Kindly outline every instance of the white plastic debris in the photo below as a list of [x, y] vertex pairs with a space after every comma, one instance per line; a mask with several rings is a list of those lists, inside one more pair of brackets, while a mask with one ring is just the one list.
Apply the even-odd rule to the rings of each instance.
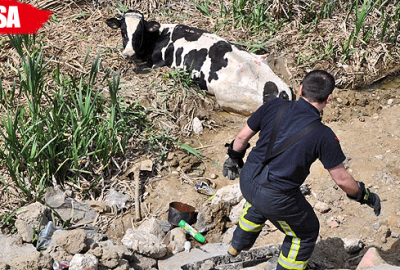
[[125, 207], [125, 204], [128, 199], [129, 199], [129, 195], [125, 195], [113, 189], [111, 189], [108, 195], [105, 200], [105, 202], [108, 206], [112, 207], [115, 206], [120, 209]]

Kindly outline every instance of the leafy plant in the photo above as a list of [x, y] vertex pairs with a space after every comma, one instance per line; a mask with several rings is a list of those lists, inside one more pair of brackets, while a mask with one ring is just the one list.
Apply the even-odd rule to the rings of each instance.
[[197, 3], [196, 1], [192, 1], [193, 3], [196, 7], [198, 9], [206, 16], [211, 18], [211, 14], [209, 9], [208, 6], [210, 3], [210, 1], [209, 0], [205, 0], [205, 1], [200, 2], [202, 3]]
[[[19, 80], [14, 86], [19, 85], [19, 92], [27, 102], [14, 106], [14, 94], [5, 101], [5, 112], [1, 122], [3, 127], [0, 131], [4, 144], [0, 151], [0, 155], [19, 194], [13, 194], [28, 202], [40, 200], [46, 187], [50, 184], [52, 177], [61, 183], [66, 179], [73, 180], [79, 187], [79, 179], [83, 177], [90, 181], [97, 181], [98, 177], [94, 171], [105, 171], [112, 157], [123, 154], [129, 136], [142, 127], [142, 123], [145, 116], [140, 111], [140, 106], [129, 107], [120, 105], [117, 96], [120, 80], [119, 76], [113, 74], [110, 80], [108, 71], [103, 78], [98, 78], [98, 72], [100, 68], [100, 52], [92, 65], [88, 76], [81, 74], [77, 77], [63, 74], [57, 66], [51, 73], [40, 49], [40, 45], [33, 36], [10, 36], [10, 39], [20, 58], [20, 67], [15, 67]], [[94, 91], [95, 83], [107, 81], [110, 96], [110, 100], [105, 99], [101, 91]], [[46, 82], [49, 76], [53, 76], [54, 84], [50, 90]], [[1, 95], [5, 96], [4, 90], [0, 88]], [[13, 89], [13, 93], [18, 90]]]
[[[359, 1], [357, 0], [355, 2], [355, 28], [353, 37], [359, 37], [358, 36], [360, 31], [363, 30], [365, 34], [366, 32], [364, 31], [365, 27], [365, 20], [367, 17], [378, 3], [381, 0], [364, 0], [360, 10], [358, 9]], [[353, 38], [352, 43], [354, 47], [356, 39], [354, 38]]]

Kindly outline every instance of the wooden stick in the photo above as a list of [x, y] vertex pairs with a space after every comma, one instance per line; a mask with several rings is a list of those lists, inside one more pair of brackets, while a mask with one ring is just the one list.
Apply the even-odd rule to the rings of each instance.
[[140, 177], [139, 179], [140, 173], [140, 166], [136, 166], [138, 167], [134, 170], [134, 177], [136, 189], [135, 190], [135, 220], [136, 222], [141, 220], [140, 213], [139, 191], [140, 189]]

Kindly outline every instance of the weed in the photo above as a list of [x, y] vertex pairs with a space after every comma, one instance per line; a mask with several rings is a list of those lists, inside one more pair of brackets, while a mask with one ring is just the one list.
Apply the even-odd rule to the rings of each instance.
[[206, 16], [211, 18], [211, 14], [209, 10], [208, 6], [210, 3], [210, 1], [209, 0], [205, 0], [205, 1], [200, 2], [202, 3], [197, 3], [196, 1], [192, 1], [193, 3], [196, 7], [198, 9]]
[[359, 1], [357, 0], [355, 2], [355, 28], [352, 43], [354, 47], [356, 39], [358, 36], [360, 31], [363, 30], [364, 32], [364, 42], [366, 36], [369, 36], [367, 31], [365, 31], [365, 20], [367, 17], [378, 3], [381, 0], [375, 0], [377, 1], [371, 0], [364, 0], [360, 10], [358, 9]]
[[[111, 80], [108, 71], [103, 78], [98, 78], [98, 72], [100, 68], [100, 52], [92, 65], [88, 76], [82, 74], [77, 77], [62, 74], [58, 67], [51, 73], [34, 36], [10, 36], [10, 39], [20, 58], [21, 67], [16, 67], [19, 81], [19, 92], [27, 102], [14, 107], [15, 85], [11, 95], [7, 96], [0, 86], [0, 94], [6, 98], [5, 107], [5, 114], [1, 122], [3, 128], [0, 132], [5, 144], [0, 150], [0, 156], [8, 171], [18, 193], [13, 195], [20, 197], [24, 202], [28, 202], [40, 200], [53, 177], [59, 182], [69, 179], [79, 186], [79, 178], [84, 178], [95, 182], [97, 178], [95, 171], [104, 171], [108, 167], [111, 157], [123, 154], [128, 137], [141, 128], [144, 116], [140, 111], [140, 106], [131, 107], [121, 106], [117, 97], [120, 80], [119, 75], [112, 74]], [[100, 91], [94, 92], [94, 86], [98, 81], [102, 82], [107, 81], [110, 96], [110, 100], [106, 100]], [[55, 85], [50, 90], [44, 81], [52, 75]], [[85, 165], [89, 162], [91, 166]]]

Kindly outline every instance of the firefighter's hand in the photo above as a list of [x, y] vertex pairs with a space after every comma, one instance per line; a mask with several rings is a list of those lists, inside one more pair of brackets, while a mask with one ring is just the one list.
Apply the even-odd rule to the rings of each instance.
[[[369, 195], [365, 202], [367, 205], [374, 209], [374, 212], [376, 216], [379, 216], [381, 209], [381, 202], [379, 197], [376, 193], [370, 192], [369, 193]], [[366, 190], [370, 191], [368, 189]]]
[[227, 177], [230, 180], [234, 180], [240, 176], [240, 172], [242, 167], [243, 167], [243, 160], [240, 158], [233, 159], [233, 158], [228, 157], [224, 163], [223, 166], [223, 171], [222, 169], [223, 176]]
[[357, 180], [357, 182], [359, 186], [359, 193], [357, 198], [352, 197], [348, 195], [349, 198], [357, 201], [361, 203], [362, 204], [366, 204], [375, 210], [374, 211], [374, 212], [376, 216], [380, 216], [381, 206], [381, 202], [379, 196], [375, 193], [371, 192], [368, 188], [366, 188], [364, 183], [362, 182], [358, 182]]

